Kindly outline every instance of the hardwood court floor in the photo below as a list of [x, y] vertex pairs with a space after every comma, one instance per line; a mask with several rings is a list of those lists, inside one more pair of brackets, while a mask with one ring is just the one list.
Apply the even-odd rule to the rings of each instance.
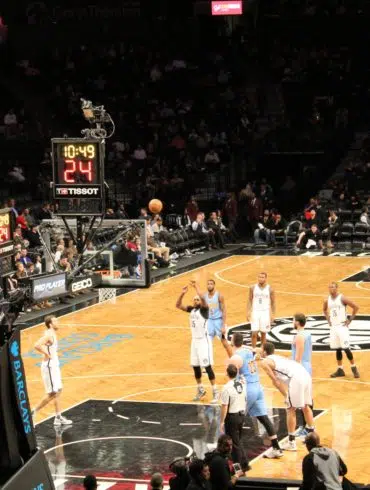
[[[195, 278], [204, 289], [208, 278], [215, 278], [218, 289], [225, 295], [227, 310], [228, 327], [245, 322], [245, 309], [248, 286], [255, 282], [258, 271], [267, 271], [269, 281], [276, 291], [277, 303], [277, 317], [291, 317], [294, 312], [301, 311], [308, 315], [322, 315], [322, 302], [327, 295], [328, 281], [339, 281], [370, 266], [370, 258], [347, 257], [267, 256], [234, 256], [155, 284], [149, 290], [138, 290], [118, 298], [114, 304], [104, 303], [60, 318], [60, 338], [66, 352], [63, 358], [63, 377], [64, 381], [63, 406], [67, 408], [86, 399], [127, 399], [132, 400], [189, 402], [194, 394], [194, 383], [189, 363], [190, 336], [187, 315], [175, 308], [175, 302], [183, 286]], [[370, 482], [370, 468], [367, 464], [368, 444], [370, 437], [369, 405], [370, 401], [370, 353], [363, 350], [355, 353], [361, 380], [354, 380], [346, 362], [347, 379], [331, 380], [329, 374], [335, 370], [335, 357], [333, 353], [315, 351], [313, 371], [315, 407], [328, 410], [317, 420], [317, 429], [324, 443], [337, 449], [349, 467], [349, 479], [364, 483]], [[286, 453], [281, 460], [267, 460], [262, 458], [254, 462], [250, 476], [300, 479], [301, 475], [301, 462], [306, 450], [300, 443], [298, 453]], [[33, 345], [43, 331], [43, 326], [36, 326], [22, 332], [22, 340], [29, 391], [33, 406], [43, 394], [37, 357], [32, 357]], [[361, 314], [370, 314], [370, 283], [342, 282], [339, 289], [359, 305]], [[219, 384], [224, 383], [225, 354], [219, 342], [215, 340], [215, 361]], [[269, 406], [283, 406], [282, 397], [262, 375]], [[52, 414], [52, 407], [48, 407], [38, 415], [38, 421]], [[192, 292], [185, 299], [191, 302]], [[370, 343], [370, 335], [363, 341]]]

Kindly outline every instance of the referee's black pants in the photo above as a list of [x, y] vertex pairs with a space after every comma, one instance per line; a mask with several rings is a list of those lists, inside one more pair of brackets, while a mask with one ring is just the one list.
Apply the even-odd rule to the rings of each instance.
[[234, 463], [239, 463], [245, 472], [248, 468], [248, 460], [241, 443], [243, 426], [245, 418], [244, 412], [240, 412], [238, 413], [228, 413], [225, 419], [225, 433], [231, 437], [233, 445], [232, 452], [232, 459]]

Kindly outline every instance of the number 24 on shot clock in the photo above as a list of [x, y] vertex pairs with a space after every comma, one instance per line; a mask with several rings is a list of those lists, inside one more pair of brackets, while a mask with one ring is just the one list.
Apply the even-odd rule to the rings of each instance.
[[55, 198], [69, 198], [77, 195], [97, 198], [101, 197], [101, 188], [103, 184], [103, 169], [102, 160], [103, 154], [102, 144], [99, 140], [71, 139], [66, 138], [64, 139], [52, 139], [53, 170]]

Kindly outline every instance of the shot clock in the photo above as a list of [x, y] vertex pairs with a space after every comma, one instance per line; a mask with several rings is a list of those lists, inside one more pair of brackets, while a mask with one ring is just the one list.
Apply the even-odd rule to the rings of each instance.
[[55, 200], [59, 203], [60, 214], [80, 215], [91, 214], [95, 215], [101, 213], [104, 199], [104, 144], [99, 140], [63, 138], [52, 140], [53, 189]]

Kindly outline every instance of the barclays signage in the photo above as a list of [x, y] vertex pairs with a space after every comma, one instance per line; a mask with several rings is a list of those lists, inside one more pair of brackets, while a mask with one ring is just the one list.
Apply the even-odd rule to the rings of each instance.
[[24, 375], [23, 365], [20, 359], [20, 355], [19, 344], [17, 340], [14, 340], [10, 345], [11, 360], [12, 368], [15, 379], [16, 396], [17, 396], [18, 405], [25, 433], [28, 434], [32, 432], [31, 417], [28, 400], [26, 392], [25, 380]]

